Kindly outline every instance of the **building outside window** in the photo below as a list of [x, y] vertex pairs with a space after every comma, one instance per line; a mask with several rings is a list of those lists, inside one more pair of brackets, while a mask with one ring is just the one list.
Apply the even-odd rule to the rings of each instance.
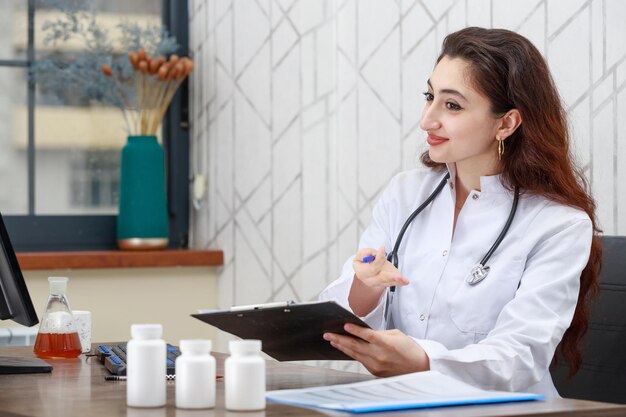
[[71, 181], [69, 194], [71, 198], [70, 209], [74, 209], [80, 212], [89, 210], [107, 212], [117, 207], [119, 186], [120, 168], [119, 151], [90, 151], [71, 160], [70, 177]]
[[[120, 151], [126, 140], [124, 118], [118, 108], [82, 98], [62, 83], [44, 86], [36, 84], [29, 75], [29, 67], [37, 60], [53, 58], [67, 62], [73, 60], [84, 45], [74, 40], [54, 45], [44, 43], [43, 23], [64, 16], [54, 5], [64, 1], [80, 4], [77, 0], [0, 0], [0, 24], [3, 29], [0, 33], [0, 115], [0, 208], [18, 250], [101, 249], [114, 247], [115, 221], [119, 180]], [[181, 247], [186, 245], [187, 217], [186, 213], [188, 148], [185, 130], [179, 127], [186, 109], [178, 92], [159, 138], [166, 149], [169, 203], [172, 220], [170, 246]], [[182, 47], [180, 53], [186, 55], [187, 7], [173, 0], [93, 0], [98, 22], [113, 37], [119, 23], [131, 21], [143, 25], [158, 25], [165, 23]], [[62, 230], [67, 230], [67, 236], [57, 236]], [[175, 16], [186, 16], [171, 24]]]

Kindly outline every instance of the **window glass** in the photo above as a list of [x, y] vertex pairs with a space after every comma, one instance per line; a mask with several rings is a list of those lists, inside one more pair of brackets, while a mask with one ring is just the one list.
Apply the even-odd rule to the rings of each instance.
[[[84, 49], [84, 40], [74, 40], [53, 45], [45, 42], [43, 23], [60, 18], [59, 5], [94, 6], [102, 29], [115, 32], [119, 23], [160, 26], [165, 20], [181, 44], [178, 54], [187, 55], [188, 21], [177, 16], [188, 16], [187, 1], [167, 0], [0, 0], [0, 90], [0, 209], [17, 251], [62, 250], [94, 250], [115, 248], [115, 222], [119, 181], [120, 150], [126, 141], [126, 124], [119, 108], [76, 94], [76, 83], [58, 81], [51, 84], [42, 83], [29, 76], [29, 53], [34, 53], [34, 66], [48, 58], [54, 58], [63, 63], [74, 63]], [[167, 143], [166, 156], [170, 222], [170, 246], [186, 248], [188, 223], [188, 140], [187, 123], [186, 82], [176, 96], [167, 116]], [[120, 46], [114, 46], [115, 57], [127, 59]], [[174, 44], [167, 41], [164, 50], [174, 51]]]
[[18, 59], [22, 60], [26, 59], [27, 39], [27, 12], [28, 0], [0, 0], [0, 26], [3, 30], [0, 30], [0, 60], [11, 60]]
[[0, 187], [0, 211], [3, 215], [8, 214], [26, 214], [28, 210], [27, 134], [27, 100], [26, 69], [17, 67], [0, 67]]
[[[57, 82], [42, 82], [37, 84], [36, 92], [35, 135], [35, 215], [64, 214], [116, 214], [119, 177], [120, 151], [125, 143], [128, 132], [124, 115], [120, 108], [85, 96], [84, 92], [92, 87], [89, 79], [76, 84], [64, 78]], [[118, 39], [120, 31], [118, 25], [125, 22], [138, 23], [141, 27], [161, 25], [161, 2], [153, 0], [133, 1], [108, 0], [94, 1], [95, 17], [99, 29], [106, 31], [111, 39]], [[36, 56], [38, 61], [51, 60], [68, 64], [83, 58], [87, 40], [74, 36], [68, 42], [47, 43], [43, 40], [52, 32], [41, 29], [44, 25], [65, 18], [60, 11], [50, 6], [51, 2], [39, 0], [35, 17]], [[114, 45], [113, 53], [125, 56], [125, 51], [118, 45]], [[88, 40], [92, 32], [85, 31]]]

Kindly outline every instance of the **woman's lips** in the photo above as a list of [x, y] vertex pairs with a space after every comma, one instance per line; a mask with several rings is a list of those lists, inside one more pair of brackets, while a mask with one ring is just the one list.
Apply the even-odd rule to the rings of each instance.
[[437, 135], [428, 134], [427, 139], [427, 143], [432, 146], [435, 146], [445, 142], [449, 140], [449, 139], [443, 137], [435, 136]]

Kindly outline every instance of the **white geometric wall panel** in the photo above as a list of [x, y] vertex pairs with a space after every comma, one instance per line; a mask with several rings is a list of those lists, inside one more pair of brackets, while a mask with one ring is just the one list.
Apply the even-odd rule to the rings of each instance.
[[191, 79], [193, 173], [208, 177], [208, 194], [192, 209], [192, 244], [196, 247], [218, 247], [224, 250], [225, 264], [221, 271], [219, 307], [291, 299], [303, 301], [315, 299], [319, 291], [339, 274], [342, 263], [356, 251], [359, 235], [369, 223], [376, 198], [393, 174], [418, 165], [425, 137], [418, 127], [426, 84], [445, 34], [470, 25], [511, 29], [529, 38], [546, 57], [569, 114], [575, 155], [587, 176], [598, 205], [599, 222], [606, 233], [626, 235], [626, 0], [190, 0], [190, 48], [197, 66]]

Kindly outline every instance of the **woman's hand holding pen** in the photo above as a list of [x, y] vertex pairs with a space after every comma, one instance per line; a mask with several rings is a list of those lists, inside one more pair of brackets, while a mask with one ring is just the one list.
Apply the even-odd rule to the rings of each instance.
[[367, 248], [359, 250], [355, 256], [353, 263], [353, 267], [355, 272], [356, 278], [368, 287], [373, 288], [384, 288], [399, 285], [407, 285], [409, 282], [391, 262], [387, 261], [384, 247], [380, 247], [378, 250]]
[[362, 317], [367, 315], [378, 305], [381, 296], [387, 287], [399, 285], [406, 285], [410, 282], [386, 259], [384, 247], [382, 247], [377, 250], [369, 248], [362, 249], [358, 251], [353, 262], [353, 267], [355, 274], [348, 298], [349, 304], [354, 313]]

